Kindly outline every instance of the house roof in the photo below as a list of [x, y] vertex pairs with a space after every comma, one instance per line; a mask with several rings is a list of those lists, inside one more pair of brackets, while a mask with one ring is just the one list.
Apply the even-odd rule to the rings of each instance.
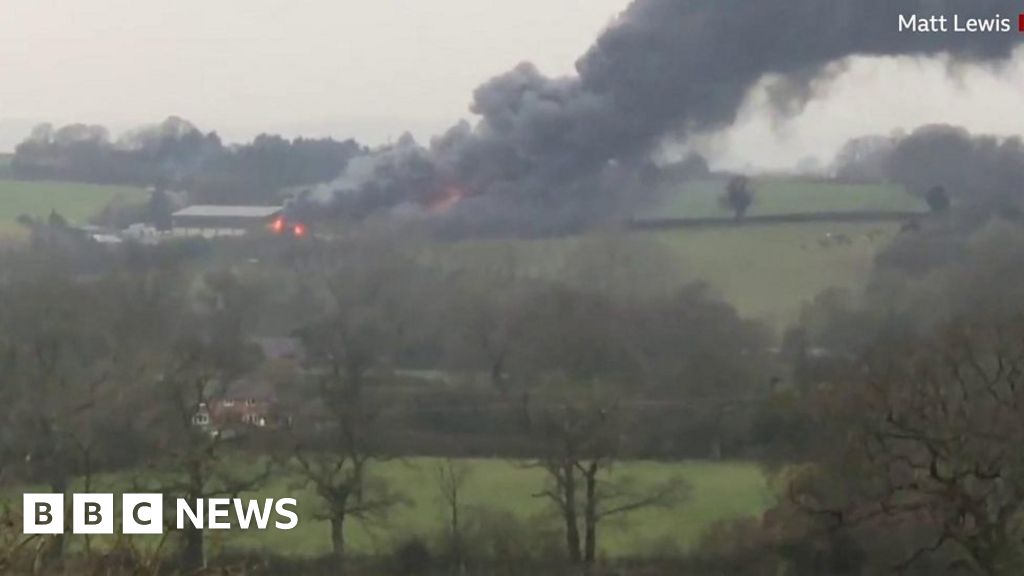
[[247, 399], [268, 400], [275, 398], [275, 385], [267, 380], [258, 378], [244, 378], [235, 381], [228, 385], [223, 395], [223, 399], [228, 400], [243, 400]]
[[276, 396], [276, 387], [274, 383], [258, 377], [248, 377], [236, 379], [228, 383], [220, 381], [212, 381], [205, 384], [203, 395], [208, 401], [228, 400], [244, 400], [248, 399], [271, 400]]
[[176, 217], [230, 217], [253, 218], [267, 218], [275, 215], [283, 210], [283, 206], [237, 206], [215, 205], [193, 205], [178, 211], [171, 216]]

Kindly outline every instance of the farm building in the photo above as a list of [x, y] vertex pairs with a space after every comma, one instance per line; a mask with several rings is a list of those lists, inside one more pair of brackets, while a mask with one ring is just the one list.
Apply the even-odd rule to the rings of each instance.
[[266, 229], [276, 220], [282, 216], [283, 206], [240, 206], [194, 205], [175, 212], [172, 216], [172, 231], [175, 236], [201, 236], [205, 237], [238, 236], [254, 231]]
[[294, 338], [282, 337], [256, 338], [253, 343], [259, 347], [263, 357], [263, 363], [245, 376], [226, 384], [211, 381], [204, 390], [203, 399], [193, 415], [192, 423], [197, 427], [210, 432], [226, 432], [239, 433], [248, 428], [279, 429], [288, 425], [292, 418], [283, 409], [277, 395], [277, 389], [284, 383], [292, 381], [301, 367], [305, 352], [300, 341]]

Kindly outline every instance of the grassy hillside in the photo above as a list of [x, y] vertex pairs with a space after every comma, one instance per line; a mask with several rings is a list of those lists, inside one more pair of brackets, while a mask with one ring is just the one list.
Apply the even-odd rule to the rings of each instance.
[[[748, 212], [748, 216], [761, 216], [823, 212], [887, 211], [923, 211], [928, 208], [921, 200], [909, 194], [900, 186], [873, 184], [846, 184], [796, 179], [764, 178], [755, 180], [751, 185], [755, 193], [754, 202]], [[728, 181], [723, 179], [708, 179], [690, 182], [664, 191], [644, 204], [637, 212], [636, 218], [693, 218], [728, 217], [732, 214], [718, 203]]]
[[[750, 225], [712, 229], [685, 229], [631, 233], [629, 237], [658, 245], [670, 256], [673, 266], [638, 267], [636, 283], [705, 281], [745, 314], [766, 320], [780, 329], [797, 317], [802, 305], [829, 287], [859, 287], [867, 278], [875, 254], [896, 234], [897, 224], [847, 223], [805, 223], [770, 226]], [[896, 187], [876, 185], [844, 185], [797, 180], [765, 179], [754, 182], [757, 196], [751, 215], [823, 211], [874, 210], [922, 210], [920, 201]], [[558, 277], [571, 267], [581, 242], [579, 237], [535, 240], [475, 239], [430, 247], [424, 250], [424, 259], [431, 264], [451, 268], [494, 266], [496, 262], [513, 265], [520, 274], [543, 277]], [[76, 223], [85, 221], [115, 197], [143, 200], [145, 192], [131, 188], [50, 182], [25, 182], [0, 179], [0, 237], [19, 233], [15, 220], [20, 214], [47, 215], [54, 208]], [[676, 194], [674, 208], [692, 216], [728, 216], [716, 203], [724, 182], [706, 181], [691, 184], [685, 193]], [[828, 242], [835, 235], [850, 238], [849, 245]]]
[[[779, 328], [796, 319], [803, 305], [828, 288], [860, 288], [869, 278], [875, 254], [898, 232], [898, 224], [840, 224], [814, 223], [782, 226], [746, 227], [738, 229], [685, 230], [658, 232], [656, 236], [679, 256], [689, 280], [704, 279], [742, 313], [765, 320]], [[827, 241], [830, 236], [845, 236], [851, 240], [851, 245], [836, 245]]]
[[[803, 304], [830, 287], [858, 288], [867, 279], [876, 253], [898, 232], [897, 224], [858, 224], [805, 223], [776, 226], [749, 225], [708, 229], [685, 229], [629, 233], [629, 239], [653, 245], [672, 265], [633, 263], [637, 284], [679, 285], [692, 281], [704, 281], [746, 315], [765, 320], [780, 329], [796, 318]], [[582, 241], [577, 238], [532, 240], [471, 240], [431, 249], [425, 257], [428, 263], [442, 267], [468, 267], [512, 266], [520, 274], [536, 277], [558, 278], [574, 266]], [[837, 236], [845, 236], [851, 241], [847, 246], [828, 241]]]
[[15, 220], [21, 215], [44, 216], [55, 210], [72, 222], [83, 223], [114, 199], [119, 197], [125, 201], [143, 201], [146, 197], [146, 192], [142, 189], [117, 186], [105, 186], [77, 183], [60, 182], [7, 180], [0, 178], [0, 237], [18, 235], [21, 231]]

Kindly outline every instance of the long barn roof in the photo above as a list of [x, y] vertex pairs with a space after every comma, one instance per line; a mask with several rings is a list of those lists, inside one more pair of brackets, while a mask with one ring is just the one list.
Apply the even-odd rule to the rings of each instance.
[[178, 211], [171, 216], [176, 217], [229, 217], [252, 218], [266, 218], [274, 216], [283, 210], [283, 206], [237, 206], [215, 205], [193, 205]]

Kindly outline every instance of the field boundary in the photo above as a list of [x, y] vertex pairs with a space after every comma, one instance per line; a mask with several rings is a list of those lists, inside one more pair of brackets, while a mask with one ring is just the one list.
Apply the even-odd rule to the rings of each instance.
[[835, 212], [823, 212], [778, 214], [749, 216], [739, 219], [728, 217], [658, 218], [631, 218], [628, 227], [636, 229], [708, 228], [736, 227], [741, 226], [774, 225], [812, 223], [878, 223], [901, 222], [930, 215], [927, 211], [840, 211]]

